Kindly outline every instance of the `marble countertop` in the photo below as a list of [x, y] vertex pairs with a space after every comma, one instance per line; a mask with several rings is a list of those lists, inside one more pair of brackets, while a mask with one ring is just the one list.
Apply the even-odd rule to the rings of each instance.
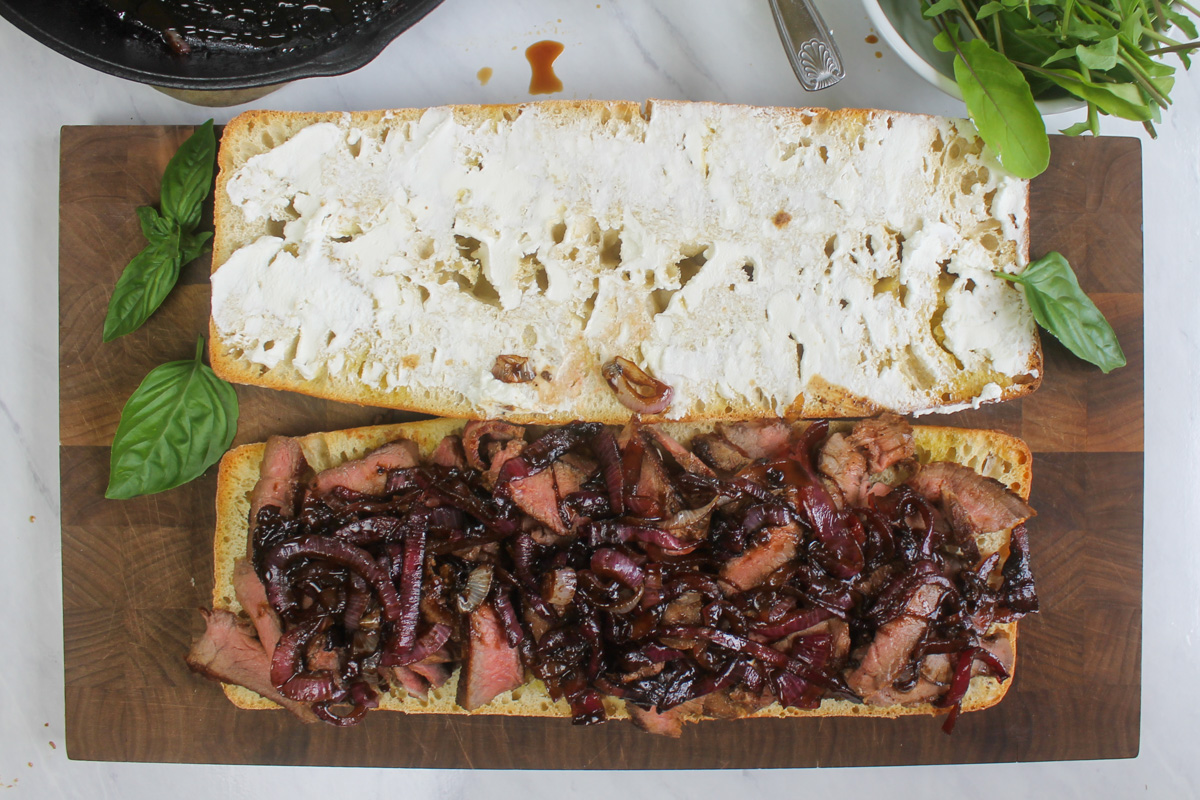
[[[1200, 792], [1200, 709], [1178, 690], [1200, 679], [1200, 550], [1193, 546], [1200, 516], [1200, 281], [1200, 78], [1183, 75], [1172, 93], [1177, 103], [1144, 151], [1146, 355], [1146, 479], [1142, 741], [1140, 757], [1126, 761], [797, 771], [591, 774], [254, 768], [71, 762], [64, 751], [57, 398], [57, 213], [59, 129], [61, 125], [198, 123], [214, 115], [222, 123], [242, 108], [208, 110], [183, 104], [152, 89], [102, 75], [59, 56], [0, 21], [0, 270], [6, 290], [0, 300], [0, 448], [0, 503], [7, 556], [0, 560], [0, 637], [6, 653], [0, 671], [0, 796], [155, 798], [304, 796], [316, 793], [425, 796], [567, 797], [622, 793], [664, 796], [793, 795], [800, 789], [840, 796], [886, 792], [888, 797], [938, 794], [965, 797], [1192, 796]], [[566, 88], [555, 97], [641, 100], [650, 97], [778, 105], [860, 106], [959, 115], [963, 107], [924, 83], [881, 43], [869, 44], [870, 25], [858, 0], [819, 1], [841, 45], [850, 77], [818, 96], [803, 93], [786, 63], [765, 0], [509, 0], [448, 0], [365, 68], [344, 77], [296, 82], [257, 102], [259, 106], [303, 111], [529, 101], [525, 46], [544, 38], [566, 45], [555, 67]], [[1140, 127], [1104, 120], [1105, 133], [1145, 137]], [[476, 75], [485, 66], [494, 72], [485, 86]], [[1058, 128], [1075, 121], [1068, 116], [1050, 120]]]

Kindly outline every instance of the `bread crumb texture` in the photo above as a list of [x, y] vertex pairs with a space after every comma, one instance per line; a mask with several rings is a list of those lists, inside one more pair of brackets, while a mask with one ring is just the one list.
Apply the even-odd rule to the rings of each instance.
[[[878, 111], [766, 108], [658, 101], [646, 106], [617, 102], [563, 102], [342, 114], [251, 112], [232, 121], [222, 139], [213, 284], [214, 365], [225, 378], [338, 399], [464, 417], [504, 416], [524, 421], [621, 420], [629, 416], [603, 381], [600, 366], [617, 355], [632, 360], [675, 389], [666, 417], [683, 420], [786, 415], [854, 416], [884, 408], [912, 412], [1016, 397], [1035, 387], [1042, 361], [1032, 314], [1019, 288], [993, 276], [993, 270], [1018, 271], [1027, 260], [1027, 184], [1005, 172], [966, 121]], [[507, 384], [492, 375], [498, 355], [528, 357], [534, 380]]]
[[[235, 560], [245, 557], [247, 546], [249, 495], [259, 478], [264, 444], [250, 444], [230, 450], [221, 461], [218, 480], [216, 535], [214, 541], [214, 608], [241, 613], [232, 582]], [[1025, 500], [1029, 499], [1032, 477], [1030, 450], [1022, 440], [1000, 432], [942, 427], [914, 426], [913, 433], [921, 463], [946, 460], [964, 464], [986, 476], [1000, 481]], [[424, 421], [312, 434], [299, 439], [308, 464], [317, 472], [363, 456], [379, 446], [403, 437], [413, 440], [427, 459], [445, 436], [461, 432], [463, 420], [436, 419]], [[468, 713], [455, 702], [459, 672], [457, 668], [448, 682], [422, 699], [396, 687], [381, 697], [380, 709], [408, 713], [464, 714], [571, 718], [571, 710], [565, 701], [553, 701], [542, 682], [531, 676], [523, 686], [501, 694], [485, 706]], [[785, 708], [776, 703], [750, 715], [754, 717], [899, 716], [936, 714], [943, 710], [926, 703], [903, 706], [873, 706], [826, 698], [818, 709]], [[961, 706], [964, 712], [985, 709], [999, 702], [1010, 688], [1013, 678], [1002, 683], [993, 677], [975, 676]], [[242, 709], [279, 709], [278, 705], [243, 687], [223, 683], [225, 695]], [[714, 432], [716, 424], [709, 422], [665, 426], [666, 433], [687, 446], [696, 435]], [[1009, 530], [981, 534], [976, 540], [983, 556], [1008, 547]], [[990, 633], [1009, 642], [1017, 658], [1017, 623], [996, 624]], [[628, 717], [623, 699], [604, 697], [606, 714], [611, 720]], [[839, 423], [834, 430], [849, 431], [849, 423]], [[704, 718], [696, 713], [691, 720]]]

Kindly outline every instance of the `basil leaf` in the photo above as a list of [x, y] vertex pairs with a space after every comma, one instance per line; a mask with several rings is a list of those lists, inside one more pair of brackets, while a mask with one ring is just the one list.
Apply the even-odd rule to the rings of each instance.
[[142, 250], [127, 266], [118, 280], [110, 299], [103, 329], [103, 341], [108, 342], [138, 329], [157, 309], [175, 285], [182, 265], [179, 233], [176, 227], [169, 237], [155, 241]]
[[155, 208], [148, 206], [137, 207], [136, 211], [144, 238], [151, 243], [170, 235], [171, 231], [171, 224], [160, 215]]
[[1126, 359], [1112, 328], [1101, 312], [1080, 287], [1076, 276], [1066, 259], [1059, 252], [1052, 252], [1028, 265], [1020, 274], [1014, 275], [998, 271], [994, 275], [1022, 285], [1037, 322], [1079, 358], [1097, 365], [1105, 374], [1126, 364]]
[[213, 236], [213, 232], [205, 232], [185, 235], [182, 239], [181, 246], [182, 253], [181, 260], [181, 265], [186, 265], [208, 250], [208, 240]]
[[970, 114], [984, 141], [996, 150], [1004, 167], [1019, 177], [1032, 178], [1044, 171], [1049, 164], [1050, 148], [1044, 122], [1034, 102], [1028, 82], [1016, 66], [981, 40], [975, 39], [961, 44], [954, 61], [955, 76]]
[[195, 359], [173, 362], [159, 366], [149, 373], [125, 404], [111, 450], [110, 477], [105, 496], [110, 499], [123, 499], [168, 490], [199, 477], [228, 449], [235, 435], [238, 417], [237, 397], [232, 386], [219, 378], [202, 360], [204, 341], [202, 337], [198, 342]]
[[177, 223], [184, 233], [191, 233], [199, 223], [203, 203], [212, 185], [216, 145], [213, 123], [211, 119], [194, 132], [180, 147], [170, 161], [164, 174], [160, 194], [162, 213], [167, 220]]
[[182, 144], [170, 161], [164, 175], [160, 194], [162, 213], [149, 206], [138, 207], [137, 213], [142, 232], [149, 244], [126, 266], [111, 295], [103, 330], [103, 341], [108, 342], [138, 329], [163, 302], [177, 281], [181, 267], [205, 252], [210, 233], [193, 233], [200, 220], [202, 204], [211, 187], [216, 146], [211, 119]]

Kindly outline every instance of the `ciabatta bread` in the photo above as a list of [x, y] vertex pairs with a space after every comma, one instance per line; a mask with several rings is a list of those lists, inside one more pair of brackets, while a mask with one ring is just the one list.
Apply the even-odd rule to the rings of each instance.
[[[1019, 288], [991, 273], [1019, 271], [1028, 256], [1027, 183], [1006, 173], [967, 121], [881, 111], [761, 108], [703, 103], [566, 101], [514, 106], [467, 106], [343, 114], [248, 112], [231, 121], [222, 138], [215, 204], [212, 363], [228, 379], [357, 403], [416, 410], [451, 417], [553, 422], [581, 419], [618, 423], [630, 415], [604, 383], [600, 366], [617, 356], [630, 359], [675, 390], [665, 418], [679, 420], [862, 415], [885, 409], [914, 413], [1013, 398], [1033, 390], [1040, 381], [1041, 355], [1032, 314]], [[527, 358], [533, 380], [507, 384], [492, 375], [501, 354]]]
[[[214, 541], [214, 574], [213, 607], [238, 613], [242, 611], [234, 590], [234, 564], [247, 553], [249, 495], [259, 478], [264, 445], [258, 444], [234, 448], [221, 461], [218, 480], [216, 533]], [[1022, 498], [1028, 499], [1032, 477], [1030, 452], [1022, 440], [995, 431], [919, 426], [913, 432], [920, 462], [950, 461], [962, 464], [985, 476], [996, 479]], [[317, 472], [360, 457], [383, 444], [404, 436], [417, 444], [426, 460], [445, 436], [462, 430], [464, 421], [438, 419], [420, 422], [314, 434], [299, 439], [307, 463]], [[421, 699], [398, 689], [382, 696], [380, 708], [408, 713], [477, 714], [572, 717], [566, 701], [553, 702], [540, 681], [534, 679], [471, 713], [455, 704], [458, 679], [457, 669], [450, 681]], [[847, 700], [825, 699], [817, 710], [785, 708], [776, 703], [750, 715], [757, 717], [831, 716], [899, 716], [939, 712], [930, 704], [883, 706], [859, 704]], [[998, 703], [1011, 685], [1012, 678], [1002, 683], [992, 677], [976, 676], [962, 704], [962, 711], [980, 710]], [[242, 687], [225, 684], [225, 693], [234, 704], [245, 709], [276, 708], [275, 704]], [[685, 446], [697, 435], [714, 431], [715, 423], [668, 424], [664, 429]], [[1008, 548], [1008, 530], [981, 534], [977, 540], [982, 555]], [[1007, 640], [1016, 657], [1017, 623], [997, 624], [993, 631], [997, 638]], [[627, 718], [624, 702], [608, 696], [604, 701], [609, 718]]]

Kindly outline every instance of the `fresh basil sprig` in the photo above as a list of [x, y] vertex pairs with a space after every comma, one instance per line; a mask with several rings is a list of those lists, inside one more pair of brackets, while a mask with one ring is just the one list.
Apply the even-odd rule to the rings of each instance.
[[1098, 366], [1106, 374], [1115, 369], [1126, 365], [1126, 360], [1115, 333], [1102, 313], [1080, 287], [1076, 276], [1065, 257], [1057, 252], [1052, 252], [1029, 264], [1021, 273], [1014, 275], [999, 271], [993, 273], [998, 277], [1020, 284], [1023, 288], [1037, 322], [1080, 358]]
[[201, 475], [229, 448], [236, 432], [238, 416], [238, 401], [233, 387], [218, 377], [203, 361], [204, 340], [202, 336], [198, 341], [194, 359], [167, 363], [152, 370], [125, 403], [111, 450], [110, 475], [105, 496], [110, 499], [123, 499], [164, 491], [186, 483]]
[[[1156, 59], [1173, 54], [1189, 69], [1191, 54], [1200, 48], [1195, 18], [1200, 16], [1200, 9], [1187, 0], [920, 0], [924, 14], [936, 27], [935, 45], [945, 52], [955, 52], [955, 77], [983, 139], [999, 151], [1005, 167], [1026, 178], [1039, 159], [1024, 159], [1012, 140], [1023, 139], [1030, 152], [1041, 152], [1046, 133], [1033, 131], [1027, 121], [1037, 111], [1032, 99], [1066, 93], [1087, 102], [1087, 119], [1062, 131], [1067, 134], [1099, 133], [1099, 115], [1110, 115], [1142, 123], [1154, 137], [1154, 125], [1171, 103], [1175, 68]], [[1006, 130], [996, 119], [1020, 123], [1016, 130]], [[1191, 40], [1182, 42], [1171, 35], [1177, 31]], [[1028, 92], [1016, 89], [1022, 83]]]
[[216, 148], [213, 121], [209, 120], [181, 145], [166, 167], [160, 191], [161, 214], [152, 207], [139, 207], [137, 211], [142, 232], [149, 244], [129, 262], [118, 281], [111, 296], [103, 330], [103, 341], [108, 342], [138, 329], [163, 302], [177, 281], [182, 267], [206, 251], [211, 232], [196, 232], [204, 202], [212, 182]]

